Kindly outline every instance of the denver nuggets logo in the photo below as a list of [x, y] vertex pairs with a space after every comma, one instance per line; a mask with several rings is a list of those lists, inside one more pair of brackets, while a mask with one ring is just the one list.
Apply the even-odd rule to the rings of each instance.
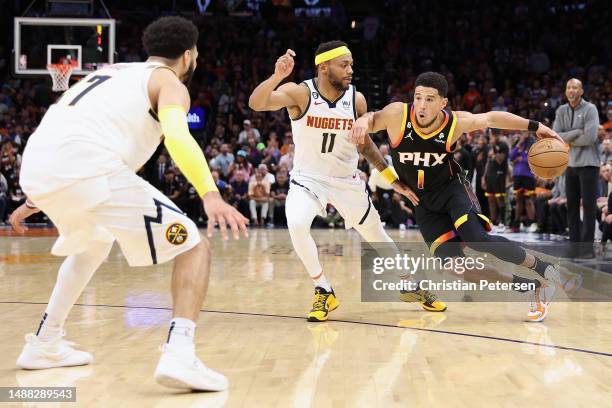
[[188, 235], [187, 229], [180, 223], [176, 223], [169, 226], [166, 231], [165, 235], [168, 242], [173, 245], [181, 245], [187, 241]]

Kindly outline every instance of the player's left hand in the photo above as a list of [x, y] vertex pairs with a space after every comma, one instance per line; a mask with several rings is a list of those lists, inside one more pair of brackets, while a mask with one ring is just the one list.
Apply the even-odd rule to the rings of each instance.
[[565, 144], [565, 142], [558, 134], [558, 133], [541, 123], [540, 123], [536, 132], [537, 137], [541, 139], [546, 138], [554, 138]]
[[203, 201], [204, 209], [208, 217], [208, 222], [207, 233], [208, 237], [212, 237], [215, 224], [218, 224], [223, 239], [226, 240], [228, 239], [227, 225], [229, 225], [232, 231], [234, 239], [239, 239], [239, 231], [241, 231], [245, 237], [248, 237], [247, 225], [250, 221], [242, 215], [236, 208], [225, 203], [218, 192], [212, 191], [204, 195]]
[[20, 206], [13, 212], [9, 218], [9, 222], [14, 230], [20, 234], [22, 234], [28, 229], [21, 224], [25, 219], [34, 214], [40, 211], [38, 208], [29, 208], [25, 203]]
[[365, 136], [368, 134], [369, 122], [368, 118], [362, 116], [354, 122], [352, 127], [349, 132], [348, 137], [349, 141], [355, 144], [363, 144], [365, 140]]
[[412, 203], [414, 206], [418, 206], [419, 202], [419, 199], [417, 195], [406, 185], [399, 180], [395, 180], [391, 185], [396, 192], [403, 195], [409, 199]]

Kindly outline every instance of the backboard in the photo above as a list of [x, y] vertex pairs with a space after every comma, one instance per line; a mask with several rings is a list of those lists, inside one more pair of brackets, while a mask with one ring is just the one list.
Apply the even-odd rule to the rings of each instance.
[[14, 18], [13, 74], [18, 75], [48, 75], [47, 64], [55, 64], [65, 62], [76, 62], [73, 75], [85, 75], [106, 65], [115, 63], [115, 19], [74, 18]]

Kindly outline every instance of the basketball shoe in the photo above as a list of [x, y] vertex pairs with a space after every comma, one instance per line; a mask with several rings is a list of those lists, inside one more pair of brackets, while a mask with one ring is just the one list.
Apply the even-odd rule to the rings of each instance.
[[313, 300], [313, 306], [311, 310], [308, 314], [307, 320], [313, 322], [319, 322], [326, 321], [330, 312], [334, 310], [340, 305], [335, 295], [333, 289], [329, 292], [320, 287], [315, 287], [315, 294]]
[[418, 289], [411, 291], [401, 290], [399, 296], [401, 301], [408, 302], [413, 302], [420, 303], [422, 308], [427, 311], [436, 312], [442, 312], [447, 309], [447, 305], [443, 302], [438, 300], [437, 296], [433, 293], [429, 291], [418, 288]]
[[32, 333], [25, 336], [26, 343], [20, 355], [17, 360], [17, 366], [24, 369], [42, 369], [85, 365], [93, 362], [93, 356], [88, 352], [77, 350], [72, 347], [77, 344], [62, 339], [65, 333], [63, 331], [59, 336], [48, 341], [42, 341], [39, 337]]
[[161, 357], [154, 374], [155, 380], [161, 385], [172, 388], [197, 390], [202, 391], [223, 391], [227, 389], [229, 385], [228, 379], [223, 375], [205, 366], [193, 351], [186, 351], [164, 344]]

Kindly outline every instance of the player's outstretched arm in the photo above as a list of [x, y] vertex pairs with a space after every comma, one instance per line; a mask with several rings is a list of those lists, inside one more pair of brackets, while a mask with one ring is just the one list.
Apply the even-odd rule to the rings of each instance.
[[353, 125], [348, 136], [350, 141], [356, 144], [362, 144], [365, 140], [365, 136], [369, 133], [375, 133], [384, 130], [389, 134], [390, 141], [393, 143], [394, 139], [401, 136], [401, 127], [404, 111], [404, 104], [400, 102], [396, 102], [385, 106], [382, 110], [374, 112], [368, 112], [360, 116]]
[[293, 70], [295, 53], [289, 48], [285, 54], [279, 57], [275, 65], [275, 70], [271, 77], [259, 84], [253, 91], [249, 98], [249, 107], [256, 111], [274, 111], [284, 108], [305, 107], [308, 102], [308, 92], [304, 87], [291, 82], [278, 86]]
[[239, 239], [239, 231], [243, 231], [244, 237], [248, 236], [246, 226], [249, 221], [233, 207], [227, 204], [222, 200], [201, 149], [189, 132], [186, 117], [190, 104], [189, 94], [186, 88], [171, 71], [164, 69], [159, 69], [154, 72], [150, 82], [149, 93], [152, 101], [157, 101], [158, 114], [164, 137], [164, 143], [170, 155], [188, 180], [195, 188], [202, 199], [205, 211], [208, 216], [208, 237], [212, 236], [215, 223], [218, 223], [223, 239], [227, 239], [227, 224], [231, 229], [235, 239]]
[[[379, 119], [378, 124], [375, 122], [376, 118], [369, 119], [369, 118], [364, 119], [358, 134], [361, 135], [355, 139], [362, 138], [362, 142], [357, 144], [359, 152], [363, 154], [367, 161], [379, 171], [381, 175], [393, 188], [397, 192], [407, 197], [415, 206], [418, 205], [418, 197], [410, 188], [400, 181], [393, 169], [388, 165], [379, 149], [368, 134], [379, 130], [368, 131], [371, 129], [376, 129], [375, 126], [382, 126], [382, 120], [389, 114], [389, 110], [382, 115], [382, 119]], [[356, 96], [357, 114], [362, 115], [360, 119], [368, 115], [367, 110], [367, 103], [363, 94], [358, 92]], [[368, 128], [365, 129], [366, 119]], [[374, 115], [380, 113], [380, 111], [372, 114]], [[351, 131], [355, 128], [355, 123]], [[350, 134], [349, 137], [354, 138]]]
[[488, 128], [492, 128], [514, 130], [526, 130], [535, 131], [538, 138], [555, 138], [564, 143], [561, 137], [553, 130], [539, 122], [526, 119], [508, 112], [503, 112], [493, 111], [480, 114], [473, 114], [469, 112], [461, 111], [456, 111], [457, 122], [454, 134], [452, 135], [451, 146], [463, 133]]

